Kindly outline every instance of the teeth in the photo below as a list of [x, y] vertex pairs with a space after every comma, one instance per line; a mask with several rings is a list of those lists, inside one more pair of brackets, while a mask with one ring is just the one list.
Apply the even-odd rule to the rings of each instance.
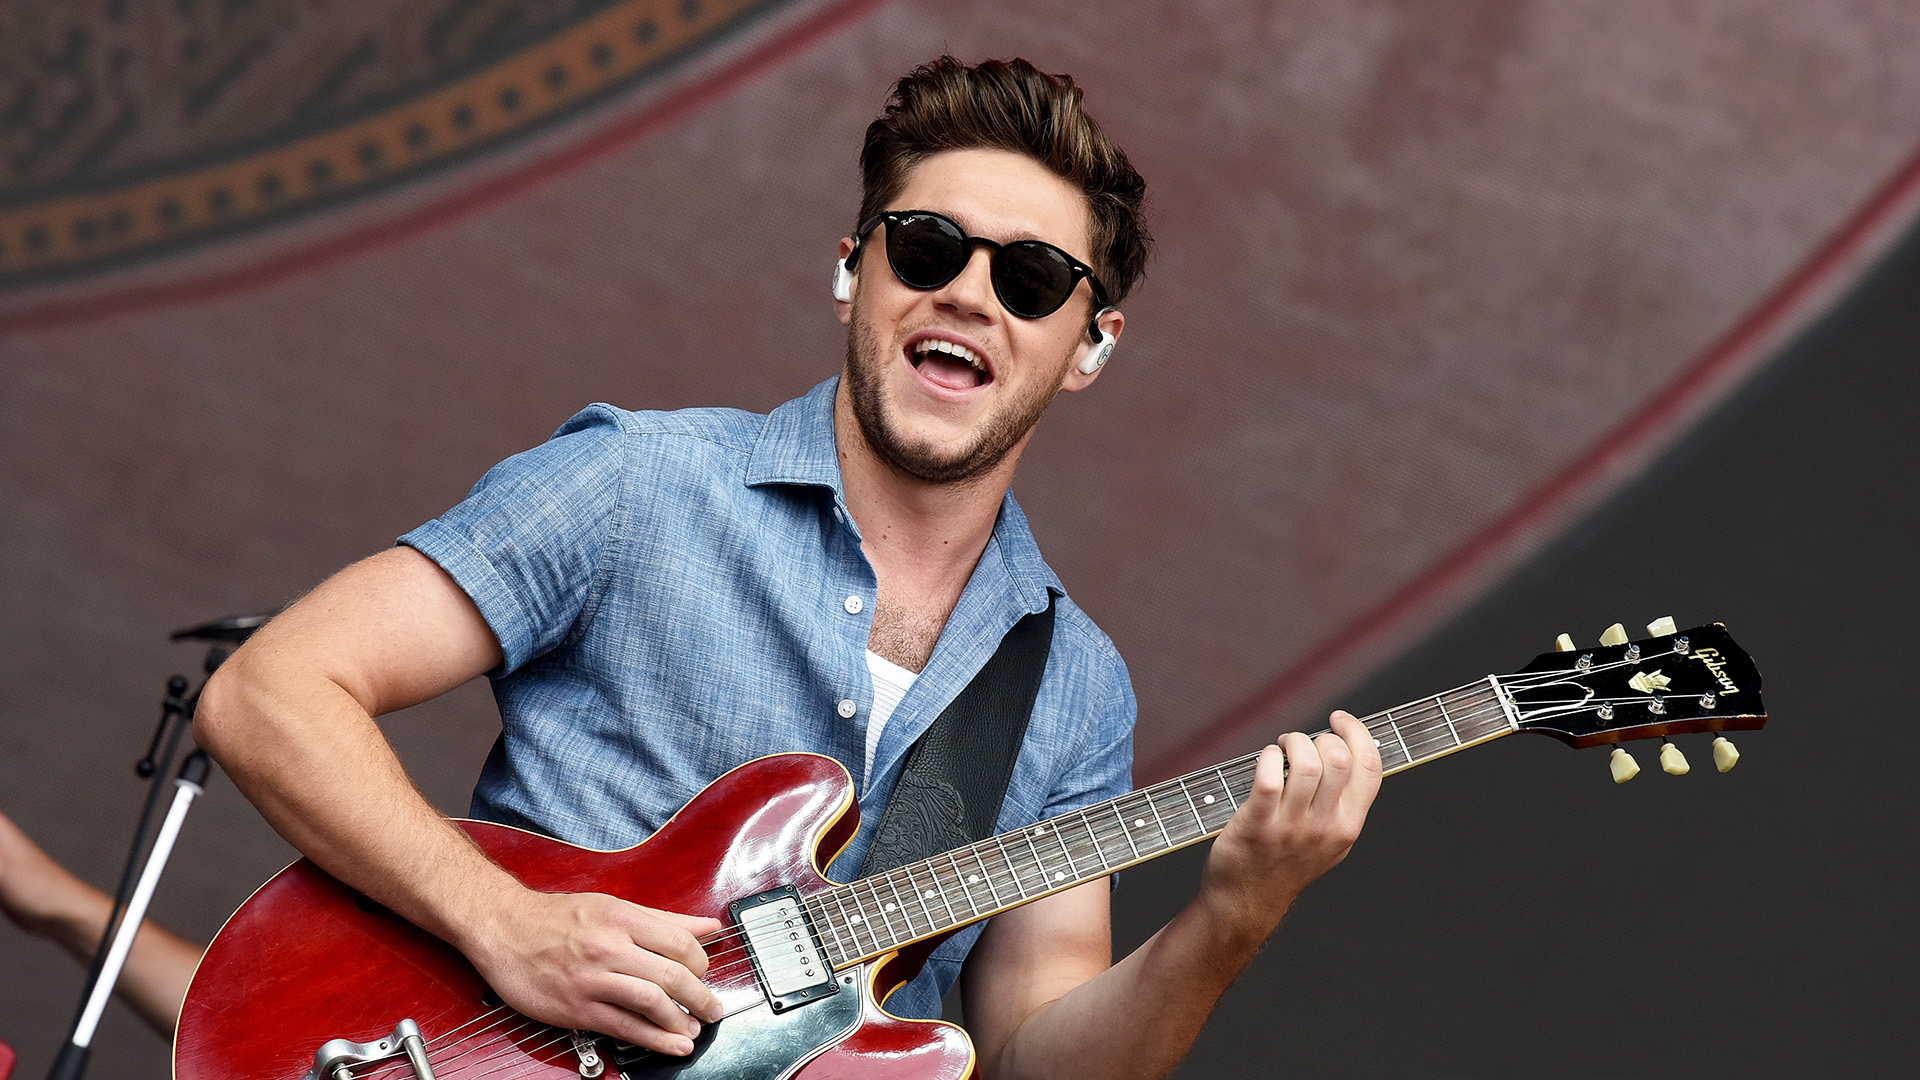
[[984, 362], [976, 353], [962, 345], [941, 339], [923, 339], [914, 346], [915, 354], [921, 354], [932, 351], [938, 351], [961, 358], [977, 370], [984, 371]]

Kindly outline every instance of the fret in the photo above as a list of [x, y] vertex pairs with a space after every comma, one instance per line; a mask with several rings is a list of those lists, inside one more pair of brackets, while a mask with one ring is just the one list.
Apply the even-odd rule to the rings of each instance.
[[1164, 847], [1170, 848], [1174, 846], [1171, 836], [1162, 817], [1159, 812], [1149, 788], [1146, 800], [1149, 810], [1153, 813], [1155, 821], [1162, 834]]
[[980, 911], [980, 907], [974, 899], [971, 888], [965, 879], [965, 875], [953, 852], [948, 852], [947, 857], [954, 870], [956, 884], [961, 888], [973, 915], [977, 916]]
[[1103, 869], [1111, 867], [1116, 860], [1107, 854], [1105, 843], [1098, 834], [1089, 812], [1093, 808], [1087, 807], [1076, 812], [1081, 824], [1087, 831], [1089, 843], [1093, 850], [1096, 861]]
[[992, 837], [994, 844], [1006, 866], [1014, 888], [1023, 900], [1027, 898], [1028, 894], [1024, 885], [1020, 880], [1018, 870], [1010, 853], [1007, 849], [1001, 836]]
[[[940, 885], [937, 872], [928, 864], [922, 862], [935, 886], [922, 893], [922, 906], [931, 924], [937, 923], [929, 906], [925, 901], [930, 898], [937, 897], [946, 909], [949, 925], [958, 925], [961, 921], [951, 907], [946, 897], [946, 889]], [[918, 891], [919, 885], [912, 875], [912, 867], [908, 866], [907, 871], [910, 885]]]
[[977, 843], [969, 848], [973, 853], [980, 870], [981, 876], [989, 887], [990, 892], [994, 899], [994, 907], [1000, 908], [1006, 905], [993, 881], [991, 873], [985, 864], [981, 853], [982, 845]]
[[1068, 868], [1074, 878], [1078, 880], [1080, 873], [1064, 836], [1058, 828], [1051, 828], [1043, 825], [1042, 831], [1049, 831], [1059, 845], [1067, 861]]
[[1065, 873], [1058, 871], [1048, 874], [1045, 861], [1033, 839], [1033, 832], [1023, 829], [1022, 836], [1033, 855], [1042, 880], [1042, 889], [1051, 888], [1057, 882], [1065, 878]]
[[1222, 766], [1215, 768], [1214, 772], [1219, 779], [1224, 792], [1236, 812], [1240, 806], [1233, 794], [1232, 786], [1226, 780]]
[[1441, 695], [1437, 695], [1432, 699], [1453, 738], [1457, 746], [1463, 746], [1464, 742], [1446, 709]]
[[[883, 950], [900, 940], [900, 936], [885, 908], [880, 887], [884, 882], [884, 878], [870, 878], [865, 880], [865, 896], [861, 898], [861, 914], [869, 931]], [[883, 930], [886, 936], [880, 936]]]
[[1115, 799], [1107, 804], [1111, 809], [1121, 826], [1122, 835], [1126, 838], [1136, 860], [1140, 857], [1139, 849], [1132, 839], [1130, 827], [1125, 819], [1120, 813], [1118, 805], [1119, 800]]
[[[1208, 823], [1209, 830], [1217, 830], [1223, 827], [1237, 807], [1231, 787], [1224, 776], [1224, 765], [1211, 771], [1226, 798], [1228, 804], [1223, 810], [1219, 798], [1209, 792], [1201, 796], [1201, 804], [1219, 817], [1219, 823]], [[1204, 819], [1208, 811], [1199, 811]]]
[[1393, 716], [1392, 710], [1388, 709], [1383, 714], [1401, 747], [1401, 751], [1408, 763], [1414, 762], [1414, 756], [1408, 746], [1404, 735], [1399, 724]]
[[842, 937], [840, 928], [822, 906], [816, 905], [815, 900], [823, 904], [834, 897], [834, 892], [830, 891], [805, 899], [805, 906], [815, 925], [822, 926], [832, 934], [832, 948], [839, 953], [841, 960], [851, 959], [856, 953], [848, 952]]
[[1177, 780], [1177, 784], [1198, 824], [1200, 831], [1203, 835], [1210, 831], [1207, 821], [1202, 815], [1198, 804], [1195, 800], [1192, 792], [1188, 789], [1184, 780]]
[[[1049, 878], [1045, 866], [1023, 829], [1018, 835], [1018, 839], [1026, 844], [1027, 849], [1033, 857], [1033, 867], [1034, 873], [1038, 880], [1038, 886], [1033, 890], [1034, 894], [1044, 893], [1049, 885]], [[1009, 852], [1010, 866], [1018, 850], [1017, 846], [1014, 852]], [[1022, 885], [1023, 895], [1025, 895], [1026, 886]], [[1009, 836], [1014, 834], [1003, 834], [1003, 838]]]
[[[906, 934], [899, 939], [905, 940], [916, 936], [911, 923], [910, 913], [893, 877], [893, 872], [888, 872], [882, 879], [895, 899], [891, 902], [884, 902], [882, 906], [885, 913], [890, 914], [897, 910], [906, 928]], [[887, 920], [890, 933], [893, 929], [891, 919]]]
[[[881, 951], [878, 937], [871, 928], [857, 894], [854, 890], [856, 886], [849, 886], [836, 901], [840, 904], [843, 921], [848, 928], [849, 936], [854, 940], [856, 954]], [[859, 941], [859, 932], [864, 928], [872, 945], [871, 949], [861, 948]], [[849, 897], [854, 901], [855, 909], [851, 914], [846, 911], [846, 901]]]

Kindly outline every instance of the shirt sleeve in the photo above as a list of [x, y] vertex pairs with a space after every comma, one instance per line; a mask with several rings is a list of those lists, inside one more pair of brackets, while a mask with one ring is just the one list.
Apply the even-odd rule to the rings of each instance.
[[398, 539], [441, 565], [473, 600], [501, 644], [505, 660], [496, 675], [509, 673], [562, 642], [595, 595], [598, 571], [623, 513], [624, 440], [620, 412], [597, 404], [572, 417], [547, 443], [505, 460], [488, 471], [461, 503]]
[[1039, 818], [1051, 818], [1124, 795], [1132, 790], [1133, 742], [1137, 705], [1125, 663], [1108, 644], [1102, 667], [1107, 678], [1093, 697], [1090, 722], [1075, 760], [1059, 777], [1048, 796]]

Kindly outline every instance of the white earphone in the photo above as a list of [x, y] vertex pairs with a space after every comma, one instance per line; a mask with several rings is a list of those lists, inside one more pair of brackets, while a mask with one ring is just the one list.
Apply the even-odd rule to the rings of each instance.
[[848, 267], [845, 258], [835, 262], [832, 283], [833, 297], [839, 302], [851, 303], [853, 299], [854, 272]]
[[1097, 322], [1099, 316], [1114, 309], [1109, 307], [1103, 309], [1094, 316], [1094, 321], [1090, 323], [1089, 331], [1093, 341], [1093, 345], [1087, 356], [1076, 366], [1082, 374], [1094, 374], [1110, 359], [1116, 343], [1116, 337], [1101, 332]]

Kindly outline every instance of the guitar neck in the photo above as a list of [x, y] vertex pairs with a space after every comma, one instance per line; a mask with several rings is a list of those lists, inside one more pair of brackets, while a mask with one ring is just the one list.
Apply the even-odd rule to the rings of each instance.
[[[1251, 791], [1257, 753], [1161, 783], [808, 897], [806, 905], [835, 969], [850, 966], [1217, 836]], [[1516, 727], [1513, 705], [1495, 678], [1491, 678], [1362, 718], [1378, 745], [1387, 775], [1512, 732]]]

